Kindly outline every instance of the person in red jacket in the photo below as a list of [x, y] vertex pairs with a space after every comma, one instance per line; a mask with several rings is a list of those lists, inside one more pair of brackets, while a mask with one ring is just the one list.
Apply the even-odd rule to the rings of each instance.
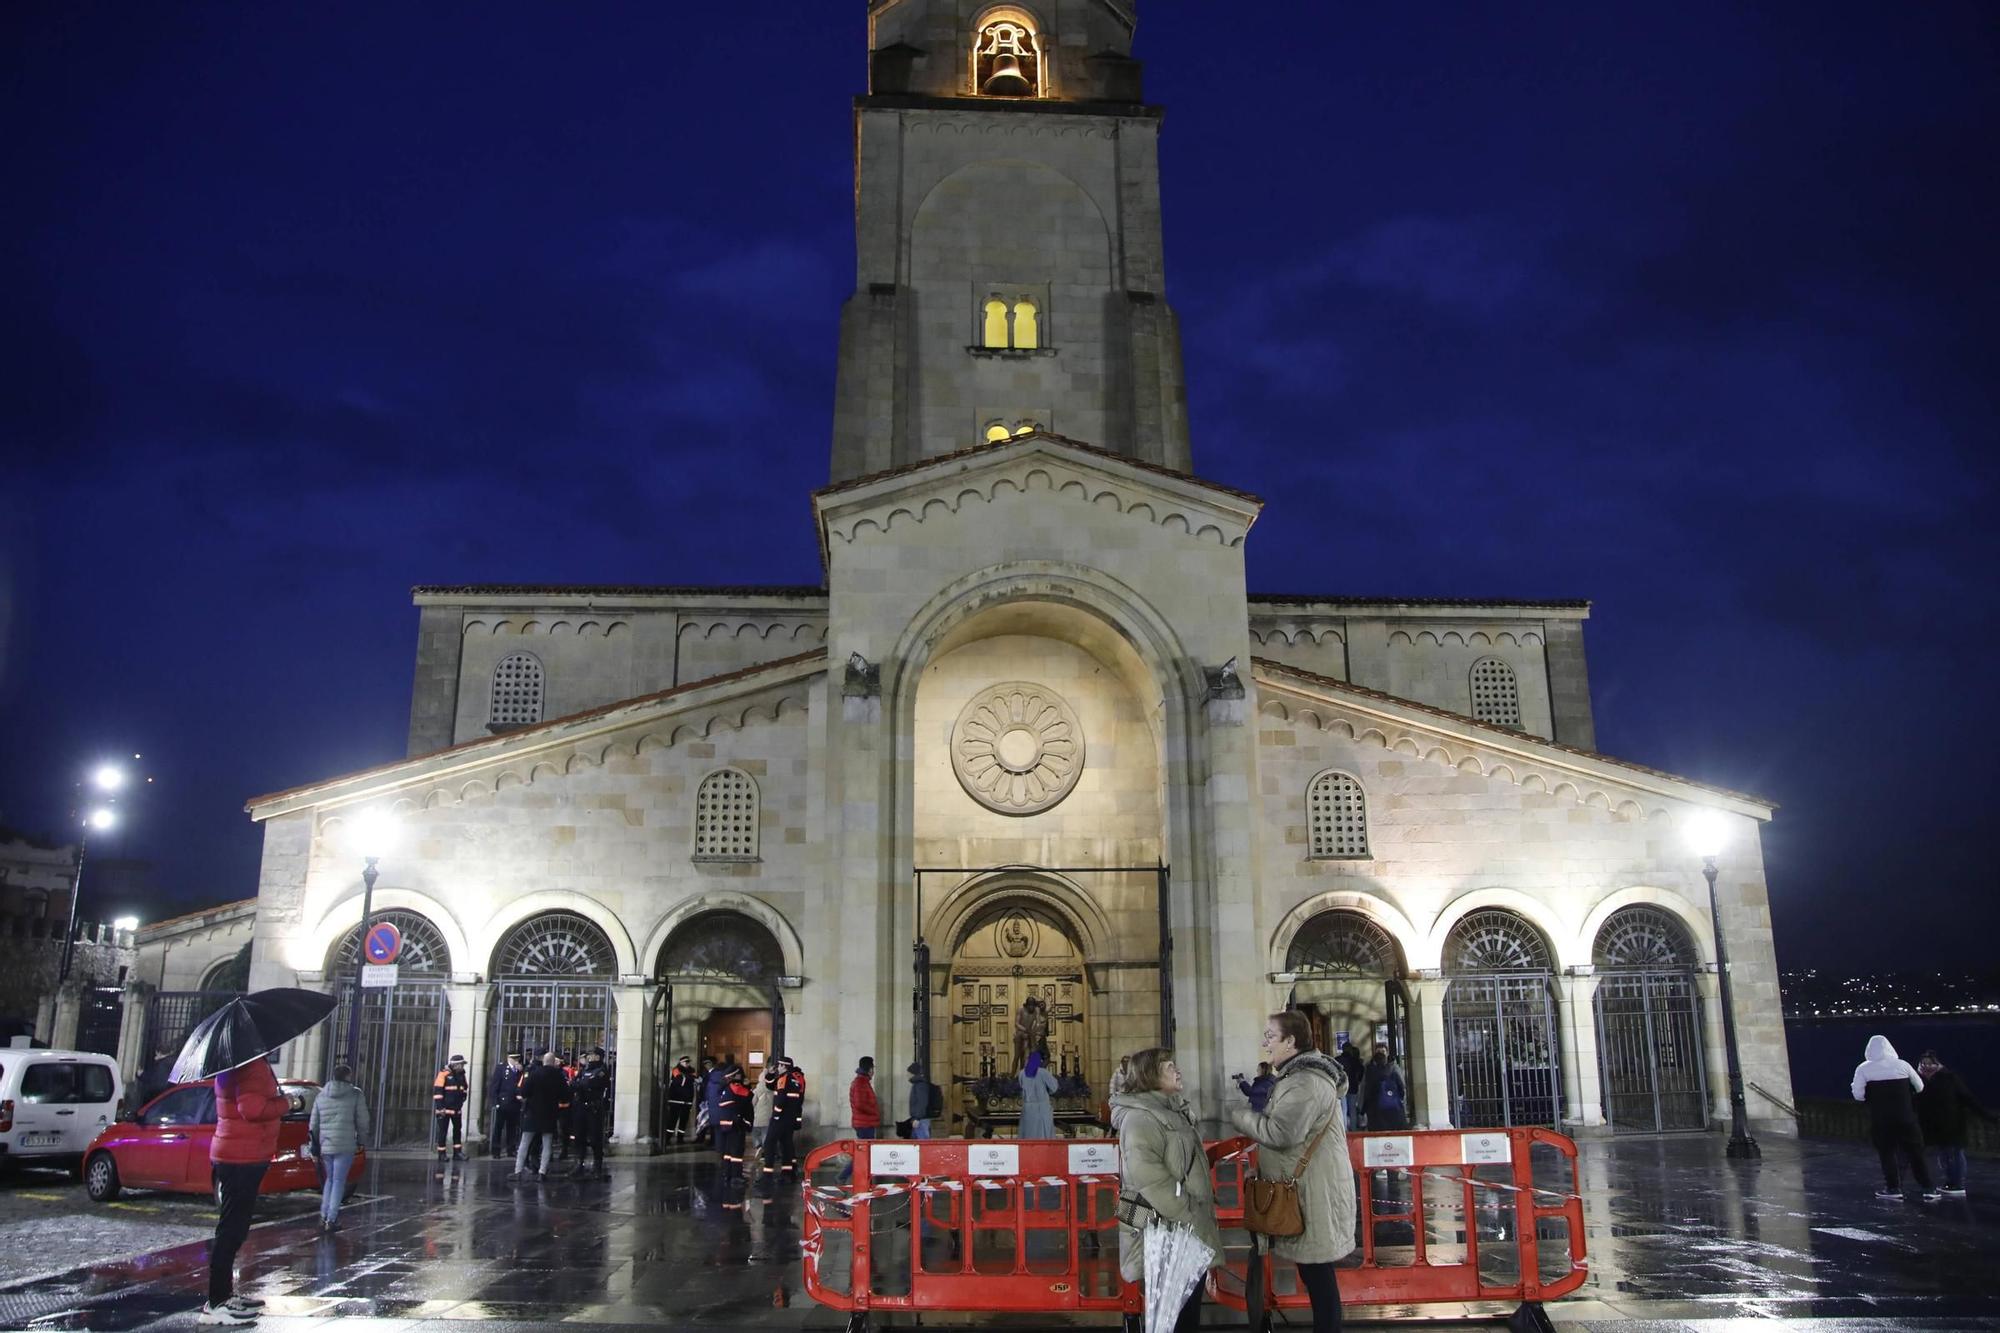
[[[849, 1095], [851, 1116], [856, 1139], [871, 1140], [878, 1136], [880, 1124], [880, 1107], [872, 1082], [874, 1063], [872, 1056], [864, 1056], [858, 1061], [856, 1073], [850, 1084]], [[851, 1179], [853, 1163], [850, 1158], [840, 1177], [840, 1182], [844, 1184]]]
[[261, 1184], [278, 1147], [281, 1120], [290, 1108], [290, 1099], [281, 1091], [267, 1059], [260, 1057], [214, 1077], [216, 1124], [210, 1147], [211, 1169], [220, 1194], [220, 1211], [210, 1250], [208, 1298], [196, 1321], [200, 1325], [244, 1326], [254, 1322], [263, 1301], [233, 1294], [233, 1263], [250, 1227]]

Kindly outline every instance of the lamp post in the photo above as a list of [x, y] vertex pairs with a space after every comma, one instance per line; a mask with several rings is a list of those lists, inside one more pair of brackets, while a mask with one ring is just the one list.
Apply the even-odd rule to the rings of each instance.
[[364, 863], [362, 874], [364, 889], [346, 1047], [346, 1063], [358, 1069], [359, 1039], [363, 998], [363, 977], [367, 961], [367, 940], [372, 921], [372, 896], [379, 875], [378, 862], [393, 840], [396, 829], [394, 817], [384, 810], [371, 810], [357, 817], [346, 840], [349, 850], [362, 856]]
[[99, 793], [99, 801], [81, 816], [82, 832], [79, 837], [65, 939], [59, 966], [58, 989], [66, 982], [71, 970], [79, 915], [80, 890], [90, 831], [108, 831], [117, 825], [117, 815], [109, 803], [126, 782], [124, 770], [114, 764], [106, 763], [96, 767], [87, 782]]
[[1732, 1123], [1726, 1154], [1731, 1159], [1760, 1159], [1761, 1150], [1749, 1131], [1734, 1012], [1731, 977], [1716, 885], [1719, 869], [1719, 858], [1726, 830], [1719, 816], [1707, 815], [1696, 818], [1691, 835], [1694, 851], [1702, 857], [1704, 877], [1708, 886], [1724, 1032], [1727, 1076], [1730, 1096]]

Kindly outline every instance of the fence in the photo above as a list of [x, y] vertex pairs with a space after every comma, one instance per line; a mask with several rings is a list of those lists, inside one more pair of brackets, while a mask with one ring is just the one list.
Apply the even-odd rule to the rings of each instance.
[[[1798, 1099], [1796, 1110], [1799, 1133], [1804, 1137], [1867, 1141], [1871, 1138], [1870, 1113], [1865, 1103], [1844, 1099], [1803, 1097]], [[2000, 1126], [1968, 1117], [1966, 1125], [1966, 1152], [1981, 1157], [2000, 1156]]]
[[[1140, 1312], [1144, 1293], [1120, 1275], [1115, 1211], [1119, 1192], [1117, 1146], [1106, 1141], [855, 1141], [825, 1144], [807, 1157], [809, 1185], [804, 1223], [804, 1287], [816, 1302], [850, 1314], [850, 1328], [864, 1324], [871, 1311]], [[1586, 1278], [1583, 1223], [1571, 1140], [1541, 1128], [1475, 1132], [1433, 1131], [1349, 1137], [1349, 1152], [1357, 1174], [1359, 1265], [1338, 1272], [1343, 1303], [1359, 1305], [1453, 1302], [1540, 1302], [1574, 1292]], [[1255, 1159], [1251, 1143], [1237, 1139], [1208, 1145], [1226, 1251], [1208, 1283], [1211, 1299], [1245, 1309], [1249, 1250], [1242, 1224], [1241, 1181]], [[1280, 1262], [1272, 1267], [1267, 1308], [1286, 1309], [1308, 1304], [1294, 1270]], [[857, 1149], [852, 1186], [833, 1186], [819, 1173]]]

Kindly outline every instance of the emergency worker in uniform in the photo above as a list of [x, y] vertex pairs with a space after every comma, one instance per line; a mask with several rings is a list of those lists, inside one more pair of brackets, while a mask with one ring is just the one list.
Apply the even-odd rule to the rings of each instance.
[[802, 1120], [806, 1081], [804, 1074], [789, 1057], [780, 1056], [776, 1060], [772, 1086], [773, 1100], [770, 1124], [765, 1137], [762, 1154], [762, 1174], [768, 1181], [780, 1168], [796, 1176], [798, 1168], [795, 1136]]
[[669, 1146], [687, 1141], [690, 1117], [697, 1094], [699, 1081], [690, 1056], [682, 1056], [670, 1072], [666, 1081], [667, 1120], [665, 1138]]
[[509, 1053], [501, 1065], [495, 1069], [488, 1088], [486, 1101], [492, 1125], [489, 1143], [490, 1156], [511, 1158], [518, 1144], [521, 1120], [520, 1084], [525, 1073], [519, 1053]]
[[454, 1054], [434, 1079], [433, 1104], [435, 1127], [434, 1145], [439, 1163], [446, 1160], [448, 1142], [454, 1160], [463, 1160], [463, 1115], [469, 1092], [465, 1056]]
[[571, 1123], [577, 1138], [577, 1161], [573, 1174], [581, 1176], [592, 1170], [588, 1165], [594, 1153], [595, 1173], [600, 1176], [609, 1176], [604, 1162], [605, 1120], [611, 1088], [611, 1074], [604, 1061], [604, 1049], [597, 1046], [584, 1054], [584, 1062], [571, 1086]]

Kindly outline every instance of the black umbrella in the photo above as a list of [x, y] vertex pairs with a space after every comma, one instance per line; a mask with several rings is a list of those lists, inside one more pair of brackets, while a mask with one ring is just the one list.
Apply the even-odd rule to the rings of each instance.
[[205, 1080], [272, 1052], [328, 1017], [338, 1005], [335, 997], [317, 991], [279, 988], [234, 997], [191, 1030], [173, 1067], [170, 1079], [176, 1084]]

